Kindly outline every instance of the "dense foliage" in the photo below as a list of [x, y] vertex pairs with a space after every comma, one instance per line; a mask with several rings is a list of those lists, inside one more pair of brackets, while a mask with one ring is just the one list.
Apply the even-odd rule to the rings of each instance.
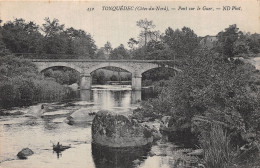
[[7, 108], [15, 106], [23, 106], [30, 105], [36, 102], [51, 101], [56, 101], [60, 100], [66, 96], [66, 94], [69, 90], [63, 86], [53, 80], [47, 80], [42, 78], [38, 73], [36, 68], [34, 64], [29, 61], [24, 59], [20, 59], [11, 55], [1, 56], [0, 59], [0, 107]]
[[50, 69], [47, 70], [43, 72], [45, 77], [51, 79], [55, 80], [58, 83], [64, 85], [70, 85], [74, 83], [79, 83], [80, 79], [80, 73], [75, 70], [69, 68], [63, 67], [62, 68]]
[[[22, 19], [15, 19], [14, 21], [10, 21], [4, 24], [0, 29], [1, 39], [5, 46], [4, 47], [13, 53], [23, 53], [23, 55], [29, 58], [85, 58], [89, 59], [94, 58], [95, 52], [97, 48], [93, 39], [91, 35], [82, 30], [77, 30], [73, 28], [69, 28], [65, 29], [65, 24], [60, 24], [58, 19], [49, 20], [51, 19], [45, 17], [45, 23], [41, 26], [37, 25], [33, 22], [27, 22]], [[26, 54], [30, 53], [30, 55]]]

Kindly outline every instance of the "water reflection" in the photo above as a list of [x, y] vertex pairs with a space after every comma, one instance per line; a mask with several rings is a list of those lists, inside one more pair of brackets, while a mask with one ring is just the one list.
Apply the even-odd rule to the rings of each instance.
[[131, 103], [134, 103], [132, 104], [137, 103], [141, 101], [141, 91], [132, 91], [131, 94]]
[[[96, 112], [102, 109], [107, 109], [118, 113], [127, 115], [138, 106], [137, 102], [144, 98], [140, 91], [131, 91], [131, 87], [120, 87], [117, 89], [113, 86], [107, 86], [107, 88], [93, 88], [93, 90], [83, 90], [79, 92], [73, 92], [63, 103], [46, 103], [47, 110], [42, 117], [35, 119], [30, 118], [25, 115], [15, 116], [0, 116], [0, 148], [6, 149], [0, 152], [0, 163], [2, 167], [14, 167], [18, 168], [31, 167], [42, 167], [46, 168], [59, 167], [67, 168], [71, 167], [76, 168], [88, 167], [92, 168], [113, 167], [136, 167], [133, 161], [138, 159], [140, 163], [147, 165], [145, 159], [148, 158], [147, 155], [151, 148], [141, 148], [117, 150], [116, 149], [102, 148], [91, 144], [91, 125], [87, 122], [70, 125], [65, 122], [66, 118], [79, 110], [83, 112]], [[15, 158], [18, 151], [26, 147], [28, 147], [36, 153], [27, 159], [29, 160], [19, 160], [5, 161], [11, 158]], [[62, 152], [62, 157], [60, 153], [53, 153], [52, 144], [59, 142], [66, 145], [72, 144], [72, 148]], [[26, 111], [26, 109], [17, 109], [17, 110]]]
[[130, 168], [136, 166], [134, 165], [134, 161], [138, 160], [138, 164], [144, 161], [147, 157], [150, 150], [151, 150], [151, 146], [140, 147], [136, 148], [111, 148], [102, 146], [95, 144], [92, 143], [92, 155], [96, 168], [105, 168], [103, 167], [110, 168], [116, 168], [114, 167], [121, 168]]
[[128, 107], [132, 104], [133, 104], [137, 103], [141, 101], [141, 91], [133, 91], [125, 89], [123, 90], [106, 90], [99, 88], [101, 87], [95, 88], [95, 86], [93, 90], [80, 90], [80, 100], [82, 101], [93, 102], [101, 105], [101, 109], [109, 109], [113, 107]]
[[92, 98], [92, 94], [91, 90], [81, 90], [80, 93], [80, 100], [85, 101], [90, 101], [94, 98]]

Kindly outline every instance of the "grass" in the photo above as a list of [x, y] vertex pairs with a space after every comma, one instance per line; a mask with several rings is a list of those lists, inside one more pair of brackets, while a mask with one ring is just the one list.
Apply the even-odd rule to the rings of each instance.
[[230, 137], [227, 136], [226, 132], [224, 132], [221, 126], [216, 125], [212, 125], [210, 133], [205, 133], [201, 135], [200, 140], [200, 144], [202, 148], [203, 149], [204, 149], [204, 163], [206, 167], [213, 168], [227, 168], [228, 166], [231, 162], [233, 157], [232, 152], [230, 146]]

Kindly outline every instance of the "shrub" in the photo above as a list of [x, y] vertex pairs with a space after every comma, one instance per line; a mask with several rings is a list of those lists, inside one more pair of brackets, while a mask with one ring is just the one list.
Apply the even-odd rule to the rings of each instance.
[[[37, 71], [36, 67], [30, 61], [14, 57], [15, 56], [4, 56], [0, 58], [0, 107], [9, 108], [15, 106], [27, 106], [32, 104], [36, 102], [47, 101], [58, 101], [65, 97], [68, 91], [65, 87], [58, 83], [53, 80], [42, 79], [40, 74]], [[55, 73], [58, 78], [59, 82], [64, 83], [68, 82], [68, 74], [64, 75], [63, 73], [59, 73]], [[50, 70], [49, 76], [54, 75]]]
[[12, 83], [8, 81], [6, 82], [1, 82], [0, 85], [0, 106], [5, 107], [3, 108], [8, 108], [14, 106], [15, 98], [16, 93], [14, 85], [10, 84]]
[[35, 100], [38, 101], [58, 101], [62, 99], [62, 98], [66, 96], [66, 88], [63, 86], [54, 81], [50, 80], [41, 80], [37, 79], [33, 81], [35, 86]]
[[118, 81], [118, 77], [117, 76], [113, 74], [110, 78], [111, 81]]

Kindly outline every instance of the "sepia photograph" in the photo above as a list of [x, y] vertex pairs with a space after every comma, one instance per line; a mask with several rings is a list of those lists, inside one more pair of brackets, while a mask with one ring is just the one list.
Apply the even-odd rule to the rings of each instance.
[[260, 0], [167, 0], [123, 1], [107, 0], [103, 1], [85, 0], [0, 0], [0, 168], [260, 168]]

